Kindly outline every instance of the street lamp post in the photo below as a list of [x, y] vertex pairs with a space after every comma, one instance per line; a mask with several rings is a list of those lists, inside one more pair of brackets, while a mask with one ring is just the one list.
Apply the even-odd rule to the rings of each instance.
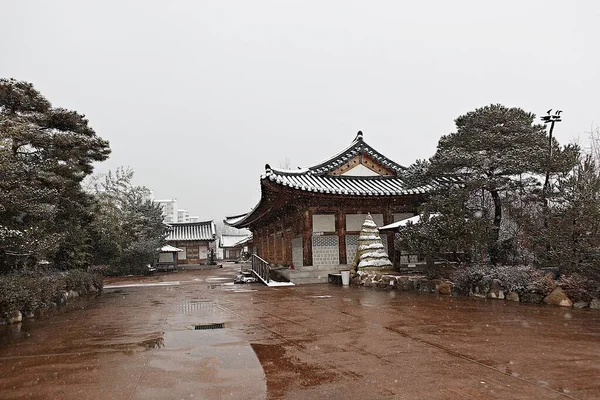
[[549, 135], [549, 150], [547, 164], [544, 186], [543, 188], [544, 192], [544, 198], [546, 207], [548, 206], [548, 202], [547, 198], [549, 194], [550, 184], [550, 173], [552, 162], [552, 135], [555, 123], [557, 122], [561, 122], [561, 116], [562, 110], [558, 110], [553, 114], [551, 114], [552, 110], [553, 109], [549, 109], [546, 116], [541, 117], [542, 121], [546, 124], [550, 124]]

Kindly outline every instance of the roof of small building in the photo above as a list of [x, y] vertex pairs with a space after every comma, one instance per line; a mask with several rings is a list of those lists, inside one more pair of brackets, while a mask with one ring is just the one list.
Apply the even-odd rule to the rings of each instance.
[[247, 239], [249, 235], [228, 235], [224, 234], [220, 236], [220, 240], [219, 247], [224, 248], [235, 247], [239, 246], [241, 241], [243, 241]]
[[158, 250], [161, 252], [183, 252], [184, 250], [168, 245], [165, 245]]
[[236, 246], [243, 246], [252, 242], [253, 238], [253, 236], [251, 233], [250, 235], [243, 239], [237, 243], [236, 242]]
[[[416, 215], [411, 217], [410, 217], [378, 228], [379, 232], [386, 231], [395, 231], [402, 227], [404, 227], [410, 224], [416, 224], [420, 223], [423, 216], [421, 215]], [[440, 215], [439, 213], [429, 214], [429, 218], [434, 218]]]
[[213, 220], [208, 221], [188, 223], [172, 223], [168, 225], [172, 228], [171, 229], [166, 239], [168, 241], [213, 241], [216, 237], [216, 227]]

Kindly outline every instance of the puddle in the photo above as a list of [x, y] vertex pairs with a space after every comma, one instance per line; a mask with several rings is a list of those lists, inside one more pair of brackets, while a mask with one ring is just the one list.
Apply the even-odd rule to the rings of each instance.
[[295, 386], [308, 387], [317, 386], [337, 380], [340, 376], [329, 369], [318, 365], [314, 365], [303, 362], [297, 357], [289, 353], [285, 346], [281, 345], [273, 345], [252, 343], [251, 346], [263, 367], [267, 380], [267, 391], [272, 398], [282, 398], [289, 388]]

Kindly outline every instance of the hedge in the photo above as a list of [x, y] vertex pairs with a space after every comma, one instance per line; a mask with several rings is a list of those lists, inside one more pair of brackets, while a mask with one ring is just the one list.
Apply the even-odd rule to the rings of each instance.
[[20, 311], [24, 314], [30, 314], [47, 307], [54, 303], [60, 303], [64, 293], [72, 290], [83, 294], [95, 291], [102, 291], [103, 281], [101, 275], [80, 270], [72, 270], [64, 272], [25, 274], [24, 273], [16, 274], [0, 275], [0, 319], [7, 319], [13, 312]]

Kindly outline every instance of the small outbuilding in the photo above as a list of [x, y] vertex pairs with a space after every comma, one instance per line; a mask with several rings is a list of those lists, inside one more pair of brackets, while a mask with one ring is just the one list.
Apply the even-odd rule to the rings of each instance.
[[156, 266], [157, 270], [163, 270], [168, 271], [177, 269], [177, 253], [184, 250], [177, 248], [170, 245], [165, 245], [159, 249], [159, 254]]
[[223, 260], [235, 261], [241, 257], [244, 250], [245, 244], [248, 238], [249, 234], [240, 235], [222, 234], [220, 237], [219, 246], [222, 250], [222, 256]]
[[214, 251], [214, 243], [216, 239], [216, 227], [213, 220], [190, 223], [174, 223], [170, 224], [171, 231], [166, 239], [167, 243], [181, 251], [176, 252], [177, 256], [177, 265], [182, 266], [190, 267], [207, 263], [211, 250]]

